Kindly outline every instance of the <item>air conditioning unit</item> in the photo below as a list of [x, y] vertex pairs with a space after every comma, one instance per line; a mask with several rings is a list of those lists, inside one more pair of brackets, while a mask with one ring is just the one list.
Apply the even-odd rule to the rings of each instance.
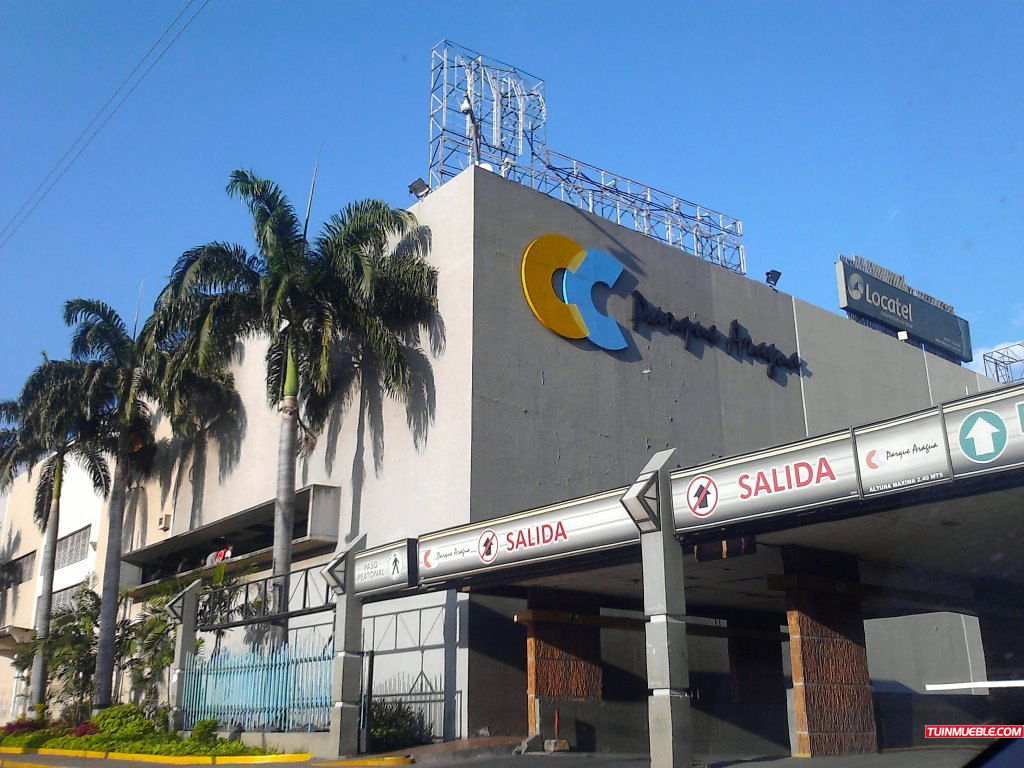
[[161, 514], [158, 518], [157, 524], [160, 529], [164, 531], [169, 531], [171, 528], [172, 515], [170, 513]]

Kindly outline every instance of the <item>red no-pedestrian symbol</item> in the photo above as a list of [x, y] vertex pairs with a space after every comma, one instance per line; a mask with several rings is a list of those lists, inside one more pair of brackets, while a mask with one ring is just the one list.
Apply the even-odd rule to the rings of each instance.
[[691, 513], [698, 517], [705, 517], [711, 514], [717, 505], [719, 494], [716, 483], [707, 475], [698, 475], [691, 480], [688, 486], [686, 498], [687, 504]]
[[493, 562], [498, 553], [498, 540], [497, 536], [493, 530], [487, 528], [480, 536], [478, 542], [478, 555], [481, 561], [486, 564]]

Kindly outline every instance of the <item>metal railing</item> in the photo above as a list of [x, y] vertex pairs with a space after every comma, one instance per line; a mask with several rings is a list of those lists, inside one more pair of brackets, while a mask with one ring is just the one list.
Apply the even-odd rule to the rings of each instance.
[[[402, 702], [415, 712], [432, 735], [434, 741], [462, 739], [462, 691], [445, 686], [444, 675], [436, 675], [431, 678], [421, 672], [416, 676], [398, 675], [381, 682], [369, 681], [373, 688], [372, 700], [380, 702]], [[374, 652], [366, 652], [366, 659], [375, 656]]]
[[197, 627], [203, 631], [215, 630], [268, 621], [277, 618], [294, 617], [331, 609], [335, 602], [334, 592], [322, 574], [323, 565], [317, 565], [290, 572], [288, 599], [284, 601], [280, 597], [282, 582], [281, 576], [268, 576], [207, 591], [199, 596]]
[[[444, 728], [446, 704], [446, 698], [443, 693], [435, 692], [411, 693], [374, 694], [371, 700], [381, 702], [401, 702], [408, 706], [421, 718], [426, 730], [430, 733], [434, 742], [445, 739]], [[452, 698], [452, 733], [449, 739], [454, 740], [461, 739], [461, 691], [456, 691]]]
[[224, 728], [239, 728], [245, 731], [326, 731], [330, 726], [333, 644], [282, 645], [278, 650], [258, 649], [240, 653], [220, 653], [208, 659], [194, 653], [188, 657], [184, 669], [184, 728], [190, 731], [200, 719], [216, 718]]

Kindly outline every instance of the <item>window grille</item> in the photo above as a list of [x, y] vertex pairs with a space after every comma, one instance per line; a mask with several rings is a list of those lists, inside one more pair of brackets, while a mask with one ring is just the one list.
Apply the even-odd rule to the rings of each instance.
[[74, 585], [74, 586], [52, 592], [51, 615], [63, 610], [71, 608], [74, 602], [74, 595], [81, 585]]
[[55, 560], [55, 568], [59, 569], [85, 560], [88, 554], [89, 544], [89, 537], [91, 526], [86, 527], [58, 539], [56, 543]]
[[9, 583], [16, 586], [31, 580], [34, 576], [35, 566], [35, 552], [31, 552], [7, 563], [6, 568], [9, 579]]

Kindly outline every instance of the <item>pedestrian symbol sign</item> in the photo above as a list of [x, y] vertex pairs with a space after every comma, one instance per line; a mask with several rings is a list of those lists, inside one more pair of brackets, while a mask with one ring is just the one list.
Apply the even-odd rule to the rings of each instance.
[[972, 461], [978, 463], [990, 463], [1001, 455], [1006, 447], [1008, 434], [1006, 424], [1000, 416], [991, 410], [978, 410], [969, 414], [964, 420], [959, 431], [959, 445], [965, 456]]
[[718, 501], [718, 489], [713, 479], [706, 475], [698, 475], [691, 480], [688, 486], [686, 499], [688, 507], [691, 513], [698, 517], [708, 517], [714, 510]]

